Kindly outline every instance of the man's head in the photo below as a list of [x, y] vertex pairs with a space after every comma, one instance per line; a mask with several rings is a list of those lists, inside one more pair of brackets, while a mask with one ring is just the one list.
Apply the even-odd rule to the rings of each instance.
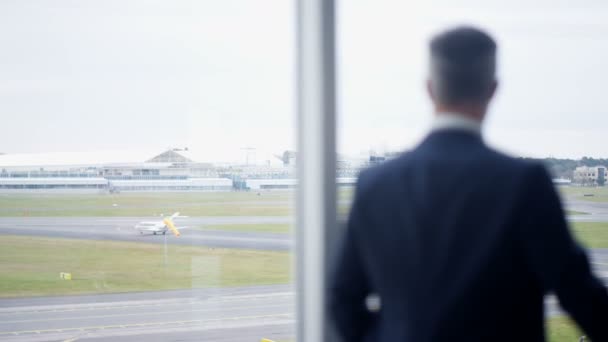
[[430, 43], [430, 73], [427, 86], [430, 95], [434, 103], [436, 112], [457, 112], [481, 121], [484, 117], [487, 107], [497, 87], [496, 74], [496, 44], [490, 36], [482, 31], [471, 27], [459, 27], [441, 33], [433, 38]]

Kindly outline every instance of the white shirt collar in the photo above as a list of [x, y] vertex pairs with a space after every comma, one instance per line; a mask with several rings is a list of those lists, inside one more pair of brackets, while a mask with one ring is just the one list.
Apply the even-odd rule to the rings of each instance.
[[481, 122], [478, 121], [457, 113], [443, 112], [436, 114], [432, 124], [432, 131], [445, 130], [456, 130], [465, 131], [479, 135], [481, 135], [482, 126]]

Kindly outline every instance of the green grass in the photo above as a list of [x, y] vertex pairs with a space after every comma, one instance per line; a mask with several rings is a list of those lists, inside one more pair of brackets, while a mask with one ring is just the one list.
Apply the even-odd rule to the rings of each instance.
[[589, 213], [585, 212], [570, 210], [566, 210], [566, 215], [589, 215]]
[[337, 191], [337, 196], [338, 200], [351, 201], [352, 201], [353, 198], [355, 194], [355, 188], [353, 187], [339, 187]]
[[77, 216], [156, 216], [160, 214], [170, 214], [177, 211], [189, 216], [288, 216], [293, 214], [292, 192], [267, 192], [259, 194], [252, 192], [219, 192], [217, 193], [131, 193], [109, 194], [87, 194], [83, 195], [65, 194], [20, 194], [0, 195], [0, 216], [50, 216], [54, 217]]
[[[162, 244], [155, 244], [12, 236], [3, 236], [0, 242], [0, 297], [102, 293], [212, 287], [256, 285], [288, 283], [290, 279], [290, 254], [283, 252], [257, 251], [230, 249], [220, 249], [174, 245], [168, 245], [168, 264], [164, 266]], [[73, 280], [60, 280], [59, 272], [72, 272]]]
[[228, 225], [221, 225], [201, 226], [196, 229], [203, 230], [222, 230], [227, 231], [250, 232], [280, 233], [288, 233], [292, 232], [293, 227], [289, 224], [232, 224]]
[[571, 226], [573, 234], [576, 236], [577, 240], [581, 242], [585, 247], [590, 248], [608, 248], [608, 222], [572, 222]]
[[[608, 202], [608, 186], [600, 187], [586, 187], [570, 186], [565, 187], [560, 187], [558, 188], [563, 197], [564, 196], [581, 200], [593, 202]], [[586, 195], [594, 195], [592, 196], [584, 196]]]
[[[293, 205], [295, 191], [277, 191], [273, 192], [231, 192], [164, 193], [160, 192], [104, 194], [0, 194], [0, 217], [39, 216], [60, 217], [73, 216], [116, 216], [120, 217], [131, 216], [157, 216], [161, 214], [169, 214], [178, 211], [185, 215], [194, 216], [290, 216], [294, 214]], [[343, 202], [342, 206], [347, 208], [354, 192], [353, 188], [339, 188], [337, 196]]]
[[[578, 342], [580, 338], [583, 334], [573, 321], [571, 319], [561, 316], [563, 317], [556, 317], [549, 319], [546, 323], [547, 341], [552, 342]], [[588, 339], [585, 341], [589, 341]]]

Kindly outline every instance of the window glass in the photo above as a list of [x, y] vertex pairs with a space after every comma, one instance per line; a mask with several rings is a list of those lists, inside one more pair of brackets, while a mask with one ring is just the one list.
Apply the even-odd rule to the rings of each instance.
[[[429, 132], [432, 122], [432, 107], [426, 91], [428, 45], [430, 38], [441, 30], [464, 24], [478, 26], [491, 33], [498, 43], [498, 69], [499, 87], [484, 128], [484, 140], [491, 146], [516, 157], [538, 159], [546, 165], [560, 193], [573, 233], [588, 250], [596, 274], [603, 278], [608, 272], [605, 254], [608, 204], [608, 191], [597, 167], [608, 167], [608, 160], [602, 142], [608, 118], [604, 112], [604, 84], [608, 74], [608, 26], [605, 19], [608, 14], [608, 5], [605, 1], [590, 0], [573, 3], [569, 1], [513, 1], [441, 0], [404, 2], [384, 0], [374, 2], [354, 0], [339, 2], [338, 13], [338, 63], [338, 176], [356, 177], [359, 171], [384, 162], [414, 148]], [[552, 341], [563, 341], [557, 337], [561, 332], [578, 339], [575, 327], [558, 308], [553, 299], [547, 298], [549, 334]], [[348, 211], [354, 191], [339, 188], [339, 210], [343, 218]]]
[[109, 0], [79, 1], [61, 0], [43, 1], [26, 0], [0, 2], [0, 112], [4, 114], [0, 142], [0, 340], [70, 340], [96, 338], [111, 340], [154, 340], [241, 341], [254, 340], [293, 341], [295, 329], [291, 263], [295, 150], [294, 114], [294, 11], [292, 2], [275, 0], [179, 1]]

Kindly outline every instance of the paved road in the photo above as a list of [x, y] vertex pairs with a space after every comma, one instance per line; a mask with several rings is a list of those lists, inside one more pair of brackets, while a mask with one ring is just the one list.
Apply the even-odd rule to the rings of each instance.
[[570, 197], [564, 200], [564, 205], [569, 209], [584, 212], [590, 214], [608, 214], [608, 202], [592, 202]]
[[564, 202], [564, 206], [569, 210], [581, 212], [586, 213], [585, 215], [575, 215], [568, 217], [572, 221], [603, 222], [608, 222], [608, 203], [600, 203], [585, 201], [579, 199], [567, 198]]
[[[163, 243], [164, 239], [163, 235], [141, 234], [133, 227], [139, 222], [146, 220], [150, 221], [150, 218], [126, 217], [2, 217], [0, 221], [0, 234], [23, 235], [104, 240], [111, 240], [152, 243]], [[175, 244], [216, 247], [253, 249], [270, 250], [290, 250], [293, 246], [291, 234], [271, 233], [255, 233], [228, 231], [219, 231], [191, 229], [183, 229], [181, 237], [167, 236], [167, 242]], [[199, 226], [225, 224], [286, 224], [291, 223], [291, 217], [191, 217], [179, 219], [179, 226], [197, 227]]]
[[0, 341], [74, 341], [83, 339], [97, 341], [236, 341], [258, 341], [263, 337], [278, 340], [294, 339], [294, 292], [290, 285], [169, 291], [104, 295], [10, 299], [0, 300]]

